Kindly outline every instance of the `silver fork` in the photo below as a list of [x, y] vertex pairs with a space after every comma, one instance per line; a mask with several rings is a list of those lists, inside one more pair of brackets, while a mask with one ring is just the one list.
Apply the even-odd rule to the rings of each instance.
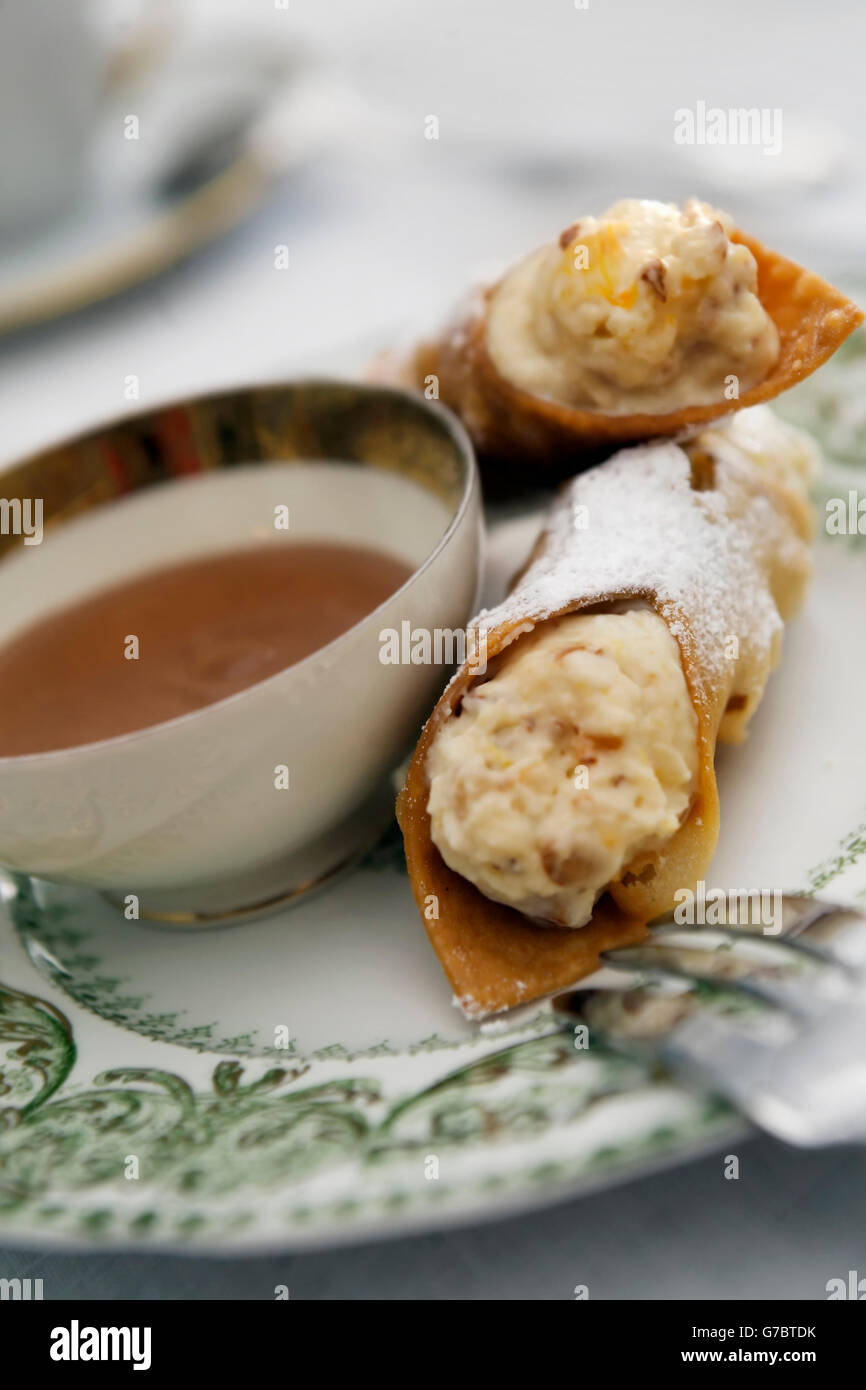
[[666, 921], [653, 928], [648, 943], [604, 953], [604, 964], [623, 976], [617, 988], [577, 989], [554, 998], [553, 1007], [569, 1030], [583, 1024], [593, 1039], [662, 1064], [669, 1071], [725, 1097], [758, 1127], [794, 1145], [818, 1146], [844, 1142], [866, 1142], [866, 914], [805, 896], [783, 896], [780, 935], [765, 935], [762, 928], [736, 924], [743, 909], [742, 896], [732, 895], [724, 906], [724, 925], [692, 927]]

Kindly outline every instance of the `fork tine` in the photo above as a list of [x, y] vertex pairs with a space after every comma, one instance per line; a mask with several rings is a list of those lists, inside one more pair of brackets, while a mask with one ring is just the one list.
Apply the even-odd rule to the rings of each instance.
[[[620, 947], [600, 954], [600, 958], [604, 965], [615, 970], [644, 976], [648, 974], [656, 978], [718, 984], [720, 988], [727, 987], [734, 988], [737, 983], [736, 977], [723, 976], [711, 967], [718, 964], [709, 951], [685, 953], [667, 951], [661, 947], [641, 946]], [[690, 965], [692, 958], [706, 955], [706, 961], [696, 960], [694, 968]]]
[[760, 980], [753, 972], [740, 978], [721, 977], [709, 970], [702, 971], [699, 965], [693, 967], [662, 959], [653, 959], [652, 947], [629, 947], [619, 949], [602, 957], [605, 964], [617, 969], [642, 972], [660, 980], [666, 979], [711, 986], [721, 996], [728, 995], [748, 999], [779, 1009], [785, 1009], [801, 1014], [812, 1013], [806, 988], [785, 981]]
[[819, 1016], [848, 995], [851, 987], [839, 967], [801, 951], [790, 951], [775, 941], [772, 954], [779, 957], [783, 970], [787, 960], [799, 958], [812, 966], [805, 977], [779, 974], [780, 964], [771, 962], [762, 965], [711, 950], [666, 947], [662, 944], [620, 948], [602, 955], [605, 964], [614, 968], [648, 972], [659, 976], [710, 983], [804, 1017]]
[[[723, 902], [714, 898], [711, 904], [708, 899], [703, 920], [698, 923], [678, 918], [682, 908], [674, 909], [660, 921], [659, 926], [675, 926], [681, 929], [692, 929], [697, 925], [712, 930], [736, 930], [756, 938], [763, 936], [780, 937], [794, 937], [799, 935], [819, 916], [826, 912], [829, 905], [820, 900], [795, 893], [779, 893], [774, 889], [772, 896], [772, 911], [765, 901], [766, 893], [755, 890], [745, 894], [736, 890], [729, 890]], [[770, 912], [770, 921], [765, 921], [765, 912]], [[781, 921], [777, 919], [781, 907]]]
[[[714, 924], [698, 928], [667, 921], [654, 927], [647, 944], [604, 952], [602, 959], [623, 981], [621, 989], [599, 988], [559, 995], [552, 1004], [567, 1017], [583, 1017], [615, 1047], [638, 1054], [725, 1097], [758, 1126], [793, 1144], [812, 1145], [866, 1140], [866, 914], [850, 908], [792, 896], [784, 898], [783, 935]], [[705, 1007], [708, 989], [717, 1001], [749, 999], [762, 1007], [748, 1011]], [[607, 1002], [622, 999], [619, 1012]]]
[[792, 965], [812, 964], [851, 969], [847, 964], [820, 947], [816, 939], [805, 934], [823, 912], [810, 914], [793, 928], [788, 935], [759, 934], [749, 929], [727, 926], [682, 926], [664, 921], [651, 927], [651, 942], [664, 941], [668, 938], [691, 938], [700, 949], [713, 949], [707, 943], [715, 939], [735, 948], [739, 945], [766, 946], [774, 952], [784, 954]]
[[780, 941], [807, 952], [815, 958], [832, 962], [858, 972], [866, 972], [866, 914], [861, 910], [794, 893], [780, 894], [782, 917], [780, 930], [771, 932], [754, 923], [748, 913], [745, 922], [741, 922], [742, 906], [739, 894], [729, 894], [727, 903], [722, 909], [727, 916], [724, 923], [711, 922], [703, 925], [674, 922], [671, 915], [656, 923], [651, 929], [653, 935], [674, 934], [678, 932], [705, 931], [723, 935], [733, 941], [741, 939]]
[[784, 1014], [770, 1016], [774, 1026], [757, 1034], [742, 1027], [742, 1020], [707, 1012], [689, 1016], [661, 1044], [658, 1055], [670, 1069], [696, 1079], [727, 1098], [760, 1127], [793, 1144], [810, 1145], [862, 1141], [866, 1135], [866, 1012], [862, 995], [856, 995], [814, 1026], [809, 1022], [794, 1029], [793, 1038], [783, 1037]]
[[776, 1050], [770, 1038], [750, 1034], [729, 1017], [708, 1011], [700, 1011], [687, 1018], [660, 1044], [658, 1054], [663, 1063], [674, 1071], [722, 1095], [756, 1123], [761, 1123], [759, 1095], [769, 1073]]
[[797, 923], [793, 929], [793, 933], [799, 943], [825, 958], [842, 964], [849, 969], [861, 973], [866, 971], [866, 917], [860, 910], [835, 904], [816, 902], [814, 911]]

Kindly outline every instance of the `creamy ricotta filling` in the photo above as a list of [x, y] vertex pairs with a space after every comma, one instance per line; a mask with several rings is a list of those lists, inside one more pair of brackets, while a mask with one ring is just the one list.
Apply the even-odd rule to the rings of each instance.
[[543, 247], [508, 273], [491, 297], [487, 328], [487, 348], [499, 373], [524, 390], [575, 407], [612, 413], [664, 413], [684, 406], [733, 399], [765, 379], [779, 355], [777, 328], [757, 297], [757, 264], [749, 248], [730, 239], [734, 227], [728, 215], [692, 198], [683, 207], [647, 200], [622, 200], [598, 218], [585, 217], [564, 232], [557, 243]]
[[675, 833], [689, 809], [698, 770], [697, 723], [676, 642], [661, 618], [647, 607], [622, 611], [565, 616], [522, 638], [503, 658], [491, 678], [471, 688], [432, 744], [427, 762], [432, 837], [447, 864], [491, 898], [512, 906], [530, 917], [574, 928], [588, 922], [596, 899], [640, 851], [658, 849]]

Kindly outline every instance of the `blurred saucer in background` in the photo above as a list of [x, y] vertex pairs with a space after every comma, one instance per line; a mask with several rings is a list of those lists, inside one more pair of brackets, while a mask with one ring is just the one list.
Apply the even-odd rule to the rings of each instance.
[[58, 317], [118, 293], [168, 268], [250, 216], [279, 181], [297, 170], [322, 149], [329, 129], [327, 83], [305, 53], [289, 45], [275, 47], [225, 34], [204, 44], [179, 46], [133, 90], [128, 89], [105, 109], [92, 142], [90, 182], [74, 206], [28, 238], [0, 244], [0, 334]]

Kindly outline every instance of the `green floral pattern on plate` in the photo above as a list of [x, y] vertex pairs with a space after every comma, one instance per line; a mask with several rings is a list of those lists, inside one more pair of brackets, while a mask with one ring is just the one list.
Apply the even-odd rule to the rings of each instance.
[[[548, 1184], [658, 1160], [733, 1130], [729, 1110], [711, 1101], [680, 1102], [667, 1120], [604, 1144], [592, 1140], [592, 1114], [618, 1098], [664, 1088], [634, 1062], [603, 1051], [578, 1058], [568, 1035], [545, 1036], [517, 1044], [491, 1062], [478, 1060], [413, 1095], [389, 1098], [382, 1080], [357, 1071], [309, 1085], [309, 1065], [266, 1069], [247, 1079], [240, 1062], [220, 1061], [212, 1072], [210, 1089], [198, 1090], [179, 1075], [156, 1067], [116, 1067], [97, 1073], [89, 1087], [66, 1086], [76, 1059], [71, 1027], [63, 1014], [41, 999], [0, 986], [0, 1077], [0, 1216], [11, 1235], [20, 1224], [86, 1239], [183, 1242], [248, 1232], [262, 1222], [254, 1199], [277, 1192], [280, 1205], [267, 1208], [270, 1233], [276, 1215], [283, 1231], [356, 1218], [381, 1221], [481, 1193], [506, 1192], [510, 1186]], [[527, 1168], [475, 1172], [451, 1164], [452, 1154], [475, 1151], [480, 1141], [491, 1150], [514, 1143], [539, 1149]], [[574, 1127], [569, 1158], [543, 1158], [543, 1137], [564, 1124]], [[430, 1178], [430, 1157], [455, 1178]], [[316, 1199], [315, 1179], [332, 1178]]]
[[[859, 468], [866, 462], [866, 330], [862, 326], [852, 334], [830, 361], [817, 373], [774, 403], [774, 408], [785, 418], [809, 431], [818, 439], [828, 455], [836, 462]], [[866, 291], [858, 296], [861, 303], [866, 302]]]

